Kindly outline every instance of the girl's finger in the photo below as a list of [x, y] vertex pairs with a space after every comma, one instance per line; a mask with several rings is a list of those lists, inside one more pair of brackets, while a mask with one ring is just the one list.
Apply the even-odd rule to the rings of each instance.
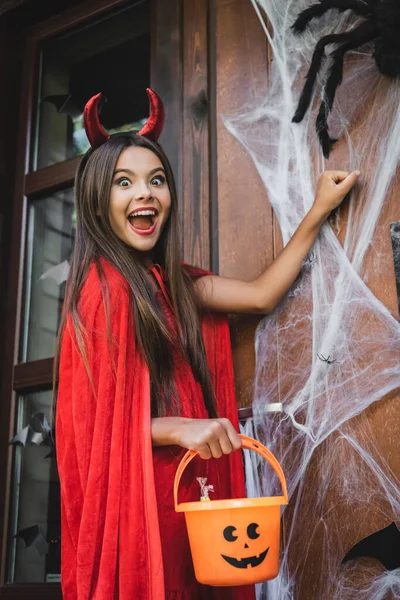
[[197, 451], [199, 455], [202, 459], [207, 460], [211, 458], [212, 456], [212, 451], [209, 445], [207, 444], [202, 444], [197, 450]]
[[228, 437], [232, 446], [232, 450], [234, 451], [239, 450], [242, 446], [242, 441], [238, 433], [229, 420], [228, 422], [225, 429]]
[[358, 179], [360, 172], [356, 171], [351, 173], [339, 184], [339, 186], [344, 193], [347, 194], [354, 185]]
[[220, 444], [218, 439], [208, 440], [208, 444], [211, 454], [212, 458], [219, 458], [223, 455], [223, 451]]
[[340, 181], [344, 180], [349, 174], [349, 172], [345, 171], [328, 171], [327, 173], [333, 180]]
[[228, 454], [232, 453], [233, 449], [233, 447], [230, 439], [225, 428], [224, 428], [220, 436], [219, 441], [220, 446], [222, 450], [223, 454]]

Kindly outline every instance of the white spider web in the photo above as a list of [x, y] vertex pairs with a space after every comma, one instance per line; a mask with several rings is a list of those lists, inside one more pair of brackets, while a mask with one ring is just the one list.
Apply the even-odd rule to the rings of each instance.
[[[324, 71], [319, 75], [314, 108], [299, 125], [291, 122], [314, 46], [322, 35], [351, 28], [358, 21], [351, 12], [331, 11], [299, 37], [289, 30], [299, 12], [311, 3], [301, 0], [251, 0], [262, 22], [266, 14], [274, 32], [273, 40], [264, 25], [273, 52], [270, 79], [265, 93], [258, 102], [224, 118], [225, 125], [249, 152], [259, 172], [280, 225], [285, 244], [313, 203], [315, 180], [324, 168], [362, 171], [360, 192], [351, 196], [347, 216], [340, 214], [323, 228], [307, 265], [278, 311], [262, 320], [256, 334], [256, 368], [253, 423], [247, 423], [246, 432], [255, 434], [279, 459], [287, 478], [290, 504], [285, 515], [285, 549], [278, 578], [258, 587], [258, 598], [273, 600], [305, 599], [310, 600], [369, 600], [400, 599], [400, 569], [388, 572], [378, 561], [361, 559], [340, 564], [351, 544], [400, 518], [400, 484], [383, 456], [385, 433], [398, 438], [395, 421], [383, 425], [383, 431], [373, 431], [369, 421], [374, 401], [392, 402], [386, 396], [400, 386], [400, 323], [368, 287], [368, 282], [389, 258], [380, 256], [374, 245], [379, 236], [389, 235], [389, 222], [383, 218], [400, 154], [400, 85], [379, 75], [368, 47], [346, 54], [343, 83], [338, 90], [330, 122], [331, 134], [342, 139], [325, 166], [314, 129]], [[279, 492], [278, 483], [266, 470], [261, 483], [263, 496]], [[272, 418], [265, 413], [265, 405], [279, 400], [283, 405], [283, 413]], [[248, 473], [249, 496], [258, 494], [255, 459], [252, 474]], [[320, 576], [318, 580], [306, 570], [311, 561]], [[329, 364], [317, 356], [335, 361]]]

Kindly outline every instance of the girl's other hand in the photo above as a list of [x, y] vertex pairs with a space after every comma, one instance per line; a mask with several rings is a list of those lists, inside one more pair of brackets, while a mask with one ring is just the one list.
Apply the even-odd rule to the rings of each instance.
[[229, 454], [241, 448], [242, 444], [241, 438], [229, 420], [225, 418], [217, 419], [186, 419], [180, 424], [177, 434], [177, 444], [185, 448], [196, 451], [202, 459], [219, 458], [224, 454]]
[[350, 173], [343, 171], [325, 171], [320, 176], [318, 180], [317, 185], [314, 204], [312, 210], [317, 212], [322, 216], [328, 216], [334, 209], [338, 207], [359, 178], [360, 172], [356, 171]]

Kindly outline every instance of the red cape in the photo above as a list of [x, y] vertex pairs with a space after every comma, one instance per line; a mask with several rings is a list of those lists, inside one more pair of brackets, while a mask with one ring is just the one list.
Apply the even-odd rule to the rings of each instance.
[[[71, 318], [67, 322], [62, 341], [56, 420], [57, 458], [61, 487], [62, 533], [62, 587], [64, 600], [164, 600], [164, 578], [152, 459], [149, 372], [136, 348], [128, 286], [124, 279], [111, 265], [102, 261], [110, 292], [112, 348], [110, 353], [101, 284], [95, 265], [91, 268], [81, 292], [79, 310], [87, 335], [86, 344], [88, 361], [92, 377], [90, 382], [77, 342]], [[227, 417], [238, 429], [229, 329], [226, 316], [212, 314], [204, 317], [202, 327], [207, 359], [215, 388], [219, 415]], [[234, 497], [243, 497], [245, 493], [241, 453], [233, 453], [229, 458], [231, 473], [231, 489]], [[204, 275], [204, 271], [185, 266], [192, 278]]]

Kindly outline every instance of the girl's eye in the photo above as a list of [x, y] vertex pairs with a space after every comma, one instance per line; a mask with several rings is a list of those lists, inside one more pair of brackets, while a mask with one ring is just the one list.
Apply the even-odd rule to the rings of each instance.
[[121, 187], [125, 187], [129, 186], [130, 182], [130, 180], [129, 179], [125, 177], [122, 177], [118, 179], [116, 183]]
[[165, 177], [161, 175], [157, 175], [151, 180], [151, 184], [154, 185], [158, 186], [163, 184], [165, 181]]

